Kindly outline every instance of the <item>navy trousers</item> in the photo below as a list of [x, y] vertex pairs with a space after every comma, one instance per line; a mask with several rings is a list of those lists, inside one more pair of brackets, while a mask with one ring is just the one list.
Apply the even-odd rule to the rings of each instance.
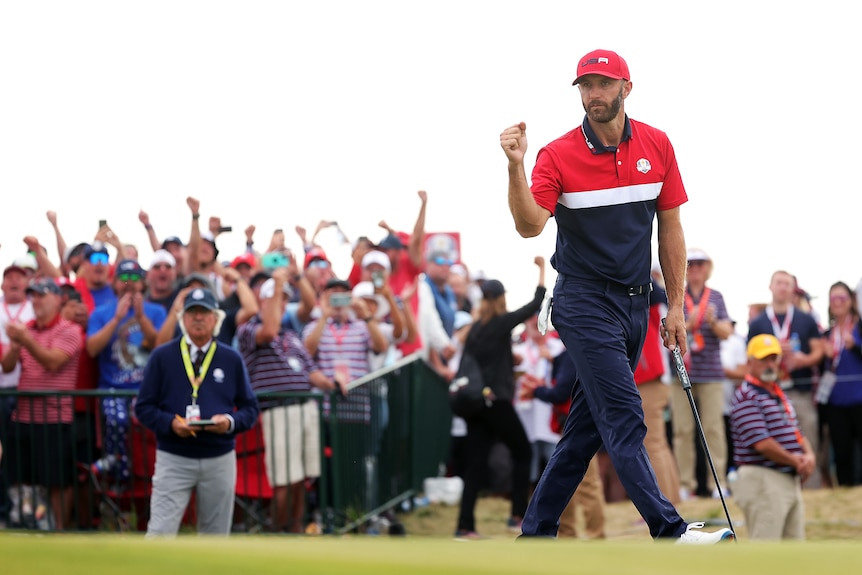
[[610, 282], [585, 281], [559, 275], [554, 291], [552, 321], [577, 369], [578, 381], [574, 388], [571, 409], [561, 438], [533, 494], [522, 524], [523, 534], [527, 536], [556, 536], [560, 516], [583, 477], [590, 461], [603, 443], [626, 492], [648, 525], [653, 538], [680, 536], [688, 526], [659, 489], [655, 475], [643, 444], [646, 429], [640, 395], [634, 382], [633, 371], [638, 362], [645, 337], [649, 307], [649, 292], [630, 296], [626, 287]]

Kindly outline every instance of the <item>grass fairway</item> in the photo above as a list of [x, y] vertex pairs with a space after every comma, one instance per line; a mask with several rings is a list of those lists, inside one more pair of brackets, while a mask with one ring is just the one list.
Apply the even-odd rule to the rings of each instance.
[[54, 573], [91, 575], [105, 573], [125, 575], [196, 573], [308, 574], [333, 573], [392, 575], [432, 574], [436, 575], [489, 574], [577, 573], [658, 575], [683, 574], [782, 574], [827, 572], [831, 575], [858, 573], [862, 544], [854, 542], [756, 543], [742, 541], [711, 546], [676, 546], [671, 544], [644, 542], [515, 541], [498, 539], [463, 543], [441, 538], [321, 537], [232, 536], [229, 540], [185, 536], [172, 540], [146, 540], [139, 536], [99, 535], [42, 535], [5, 532], [0, 535], [0, 572], [6, 575]]

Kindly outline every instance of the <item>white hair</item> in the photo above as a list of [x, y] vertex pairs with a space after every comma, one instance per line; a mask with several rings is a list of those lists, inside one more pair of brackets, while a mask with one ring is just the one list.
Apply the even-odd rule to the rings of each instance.
[[[213, 310], [217, 317], [217, 320], [213, 332], [213, 338], [217, 337], [227, 314], [222, 309], [217, 309]], [[182, 334], [187, 337], [188, 335], [186, 328], [183, 322], [183, 315], [186, 311], [181, 309], [176, 315], [178, 324], [180, 327]]]

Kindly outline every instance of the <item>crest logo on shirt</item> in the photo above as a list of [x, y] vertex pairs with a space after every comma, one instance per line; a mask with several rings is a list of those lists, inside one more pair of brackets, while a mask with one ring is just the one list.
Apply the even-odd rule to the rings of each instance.
[[215, 381], [215, 382], [220, 383], [224, 382], [225, 376], [225, 372], [220, 368], [216, 368], [213, 372], [213, 377]]
[[648, 173], [651, 169], [651, 164], [646, 158], [642, 158], [637, 161], [636, 167], [638, 171], [644, 174]]
[[298, 358], [292, 356], [288, 358], [288, 363], [292, 370], [296, 372], [300, 372], [302, 367], [302, 366]]

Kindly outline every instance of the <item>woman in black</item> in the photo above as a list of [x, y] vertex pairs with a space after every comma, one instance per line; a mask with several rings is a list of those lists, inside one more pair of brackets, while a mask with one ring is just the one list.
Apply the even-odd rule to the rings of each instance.
[[544, 276], [545, 259], [538, 255], [534, 260], [539, 269], [539, 284], [531, 302], [515, 311], [507, 312], [504, 286], [497, 280], [486, 280], [482, 286], [483, 298], [479, 306], [478, 317], [467, 336], [464, 353], [473, 355], [481, 368], [484, 384], [493, 391], [493, 402], [468, 421], [464, 456], [467, 463], [456, 534], [456, 538], [478, 538], [475, 527], [474, 507], [488, 466], [489, 453], [495, 438], [499, 437], [511, 451], [513, 467], [510, 528], [520, 533], [520, 523], [527, 506], [531, 449], [528, 439], [513, 405], [515, 388], [511, 333], [514, 328], [539, 311], [546, 292]]

